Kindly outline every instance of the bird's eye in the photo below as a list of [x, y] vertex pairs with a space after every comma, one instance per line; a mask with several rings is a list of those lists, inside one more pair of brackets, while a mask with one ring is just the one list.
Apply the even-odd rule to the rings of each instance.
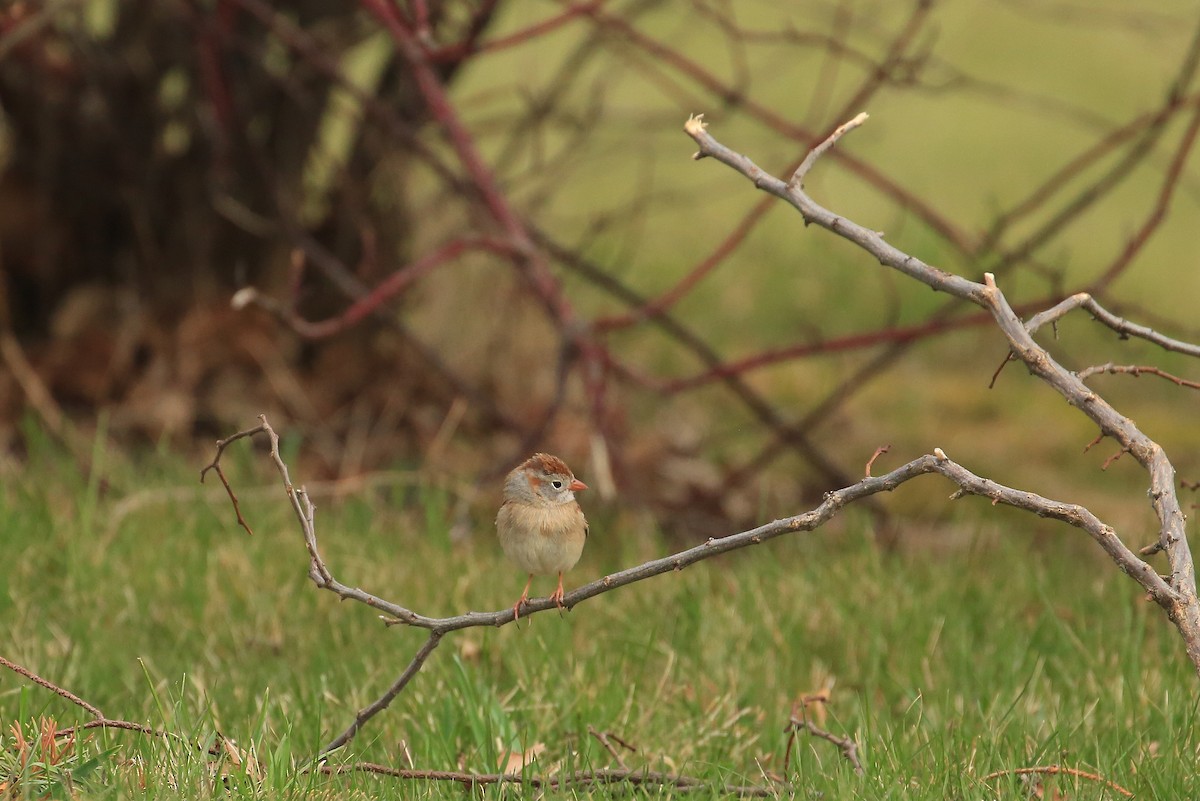
[[551, 483], [554, 489], [561, 489], [563, 485], [563, 482], [559, 480], [553, 480]]

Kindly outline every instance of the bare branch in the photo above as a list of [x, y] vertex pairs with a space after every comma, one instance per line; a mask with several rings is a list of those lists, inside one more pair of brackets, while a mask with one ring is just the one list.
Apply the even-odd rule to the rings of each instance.
[[[623, 586], [685, 568], [700, 561], [799, 531], [812, 531], [827, 522], [848, 505], [881, 492], [887, 492], [920, 475], [939, 473], [958, 485], [959, 493], [977, 495], [1067, 523], [1087, 532], [1162, 604], [1175, 603], [1175, 594], [1149, 566], [1142, 562], [1120, 542], [1111, 528], [1081, 506], [1056, 501], [1031, 493], [1006, 487], [974, 474], [942, 455], [924, 455], [882, 476], [870, 477], [825, 495], [823, 502], [813, 510], [720, 538], [711, 538], [700, 545], [611, 574], [565, 594], [562, 604], [569, 609], [591, 598]], [[278, 436], [262, 416], [264, 430], [272, 440], [271, 456], [284, 480], [285, 489], [300, 523], [311, 560], [310, 575], [318, 586], [345, 599], [355, 600], [383, 613], [386, 625], [408, 625], [440, 634], [471, 627], [506, 625], [515, 619], [511, 607], [493, 612], [473, 612], [447, 617], [430, 617], [357, 588], [343, 584], [333, 576], [318, 553], [312, 505], [302, 489], [293, 488], [278, 449]], [[550, 598], [530, 599], [521, 611], [526, 616], [558, 608]]]
[[221, 440], [216, 443], [216, 452], [212, 461], [200, 470], [200, 480], [202, 484], [208, 471], [213, 470], [221, 481], [231, 501], [239, 525], [243, 527], [250, 536], [254, 534], [241, 512], [238, 499], [220, 465], [220, 459], [226, 447], [237, 440], [255, 435], [269, 429], [266, 422], [265, 417], [261, 417], [261, 422], [259, 426], [241, 431]]
[[430, 634], [426, 642], [413, 658], [402, 674], [380, 698], [357, 713], [354, 722], [344, 731], [320, 751], [319, 756], [323, 757], [332, 751], [348, 743], [365, 723], [389, 706], [392, 700], [402, 691], [421, 668], [428, 657], [440, 642], [443, 634], [435, 631]]
[[1071, 311], [1081, 308], [1089, 312], [1094, 319], [1113, 330], [1123, 338], [1136, 337], [1156, 345], [1165, 350], [1200, 358], [1200, 345], [1171, 338], [1159, 333], [1148, 327], [1131, 322], [1112, 313], [1105, 309], [1088, 293], [1081, 292], [1070, 296], [1051, 308], [1031, 317], [1025, 325], [1029, 332], [1033, 333], [1046, 324], [1055, 322]]
[[[1116, 440], [1123, 452], [1128, 451], [1149, 474], [1149, 496], [1159, 523], [1159, 539], [1170, 563], [1169, 591], [1150, 590], [1181, 633], [1192, 665], [1200, 673], [1200, 601], [1197, 597], [1194, 565], [1184, 526], [1185, 519], [1175, 490], [1175, 469], [1162, 448], [1140, 430], [1135, 423], [1086, 386], [1079, 377], [1056, 362], [1050, 354], [1031, 337], [1036, 325], [1054, 318], [1048, 316], [1023, 323], [1015, 313], [991, 273], [985, 273], [983, 284], [940, 270], [886, 243], [882, 235], [827, 210], [805, 194], [798, 182], [786, 182], [764, 172], [751, 160], [715, 140], [698, 117], [692, 116], [685, 125], [685, 132], [700, 146], [696, 158], [711, 157], [741, 173], [757, 187], [788, 202], [799, 211], [807, 223], [814, 223], [859, 246], [884, 266], [889, 267], [933, 288], [986, 309], [1007, 339], [1013, 356], [1023, 362], [1032, 374], [1044, 381], [1100, 427], [1101, 433]], [[1124, 572], [1141, 564], [1139, 581], [1148, 587], [1157, 583], [1145, 575], [1145, 564], [1109, 531], [1109, 535], [1096, 538]], [[836, 133], [813, 150], [818, 156], [841, 135]], [[1087, 306], [1090, 296], [1074, 296], [1074, 304]]]
[[589, 724], [588, 731], [610, 754], [617, 763], [620, 768], [627, 769], [627, 766], [621, 754], [613, 744], [614, 742], [632, 752], [636, 753], [637, 749], [619, 737], [608, 732], [602, 732], [598, 730], [593, 726]]
[[858, 747], [853, 739], [836, 735], [820, 727], [806, 717], [801, 719], [792, 719], [791, 724], [792, 732], [803, 729], [814, 736], [827, 741], [837, 746], [843, 757], [849, 761], [857, 774], [863, 775], [865, 771], [858, 755]]
[[[811, 511], [725, 537], [711, 538], [700, 545], [608, 575], [565, 594], [562, 605], [569, 609], [590, 598], [645, 579], [683, 569], [702, 560], [762, 543], [785, 534], [817, 529], [850, 504], [893, 489], [917, 476], [938, 472], [958, 486], [951, 499], [971, 494], [1061, 521], [1087, 532], [1162, 608], [1172, 611], [1180, 605], [1180, 594], [1124, 544], [1112, 529], [1085, 508], [1004, 486], [978, 476], [949, 459], [940, 448], [880, 477], [867, 477], [854, 484], [826, 494], [822, 503]], [[380, 698], [357, 713], [351, 725], [320, 752], [320, 757], [350, 741], [367, 721], [386, 708], [412, 680], [445, 634], [463, 628], [506, 625], [516, 620], [512, 607], [494, 612], [472, 612], [441, 618], [427, 616], [337, 580], [319, 555], [315, 526], [315, 510], [305, 491], [294, 487], [278, 449], [279, 437], [262, 414], [260, 425], [218, 443], [218, 453], [210, 467], [217, 465], [225, 444], [250, 433], [267, 433], [271, 443], [271, 457], [280, 474], [302, 532], [310, 560], [309, 576], [319, 588], [335, 593], [339, 598], [355, 600], [386, 614], [380, 616], [386, 625], [406, 625], [429, 630], [429, 637], [397, 679]], [[526, 616], [561, 607], [549, 598], [530, 600], [522, 610]]]
[[532, 789], [581, 789], [619, 784], [637, 786], [670, 788], [681, 792], [706, 791], [742, 797], [775, 797], [788, 791], [788, 786], [713, 785], [691, 776], [643, 769], [604, 769], [577, 771], [569, 774], [553, 776], [523, 776], [519, 774], [479, 774], [457, 771], [419, 770], [400, 769], [372, 763], [357, 763], [337, 766], [322, 765], [320, 771], [328, 775], [337, 775], [362, 772], [404, 779], [458, 783], [469, 789], [505, 784], [517, 785]]
[[983, 781], [989, 781], [1007, 775], [1031, 775], [1035, 774], [1052, 775], [1068, 775], [1084, 779], [1102, 784], [1124, 796], [1130, 798], [1134, 797], [1134, 793], [1123, 787], [1097, 774], [1058, 765], [1050, 765], [1001, 770], [993, 772], [983, 777]]
[[41, 686], [48, 689], [82, 708], [98, 720], [106, 720], [106, 716], [98, 708], [67, 690], [40, 676], [32, 671], [5, 658], [0, 656], [0, 665], [21, 675]]
[[1155, 375], [1171, 382], [1179, 386], [1194, 389], [1200, 389], [1200, 382], [1191, 381], [1179, 377], [1152, 366], [1126, 365], [1119, 365], [1109, 362], [1102, 365], [1091, 366], [1076, 373], [1081, 381], [1098, 374], [1109, 374], [1114, 375], [1125, 374], [1137, 377], [1143, 374]]

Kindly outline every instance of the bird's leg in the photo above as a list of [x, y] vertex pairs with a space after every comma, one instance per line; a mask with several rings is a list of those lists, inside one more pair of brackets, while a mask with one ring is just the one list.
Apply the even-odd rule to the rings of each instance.
[[528, 593], [532, 582], [533, 574], [529, 574], [527, 582], [521, 596], [513, 606], [514, 616], [514, 622], [519, 618], [519, 609], [528, 599]]
[[550, 597], [561, 611], [564, 608], [563, 603], [564, 594], [563, 579], [563, 574], [560, 570], [558, 574], [558, 582], [557, 587], [553, 594]]

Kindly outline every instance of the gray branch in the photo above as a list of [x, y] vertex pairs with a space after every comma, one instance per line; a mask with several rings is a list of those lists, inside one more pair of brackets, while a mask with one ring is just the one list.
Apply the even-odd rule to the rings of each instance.
[[816, 224], [854, 243], [881, 263], [935, 289], [972, 303], [988, 311], [1007, 340], [1013, 356], [1099, 426], [1102, 433], [1116, 440], [1149, 474], [1149, 499], [1159, 522], [1158, 545], [1166, 554], [1171, 573], [1166, 580], [1167, 594], [1147, 577], [1148, 567], [1114, 536], [1097, 539], [1121, 569], [1136, 579], [1166, 611], [1182, 635], [1190, 660], [1200, 673], [1200, 603], [1197, 598], [1194, 564], [1185, 533], [1185, 518], [1177, 496], [1174, 468], [1163, 449], [1126, 417], [1084, 384], [1080, 377], [1056, 362], [1049, 352], [1035, 341], [1031, 332], [1075, 308], [1085, 308], [1105, 324], [1124, 335], [1139, 336], [1169, 349], [1200, 356], [1200, 347], [1167, 338], [1147, 328], [1129, 323], [1105, 310], [1082, 292], [1023, 324], [989, 273], [977, 282], [943, 271], [888, 244], [881, 233], [868, 229], [819, 205], [803, 191], [803, 180], [819, 156], [845, 135], [867, 121], [867, 114], [861, 114], [837, 129], [827, 140], [818, 145], [788, 182], [767, 174], [750, 159], [720, 143], [709, 134], [701, 117], [689, 118], [684, 129], [700, 148], [693, 158], [712, 158], [738, 171], [757, 187], [788, 202], [800, 212], [806, 224]]

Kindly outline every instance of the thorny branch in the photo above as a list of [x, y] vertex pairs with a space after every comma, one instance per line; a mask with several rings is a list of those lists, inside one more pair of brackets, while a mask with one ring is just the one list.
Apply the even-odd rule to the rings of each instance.
[[[721, 144], [708, 133], [701, 117], [689, 118], [684, 129], [700, 148], [694, 158], [712, 157], [748, 178], [756, 187], [789, 203], [799, 211], [806, 224], [816, 224], [859, 246], [881, 264], [942, 292], [986, 309], [1007, 340], [1013, 356], [1099, 426], [1101, 433], [1116, 440], [1122, 452], [1129, 452], [1149, 474], [1149, 496], [1159, 523], [1159, 542], [1168, 559], [1170, 574], [1164, 580], [1106, 525], [1089, 521], [1090, 532], [1122, 571], [1134, 578], [1166, 612], [1181, 634], [1192, 664], [1200, 673], [1200, 601], [1197, 597], [1193, 560], [1184, 529], [1185, 519], [1176, 494], [1174, 467], [1161, 447], [1083, 382], [1080, 376], [1061, 366], [1031, 335], [1036, 328], [1079, 306], [1098, 307], [1087, 294], [1076, 295], [1025, 324], [1016, 314], [989, 272], [981, 283], [941, 270], [888, 244], [882, 235], [822, 207], [803, 191], [803, 178], [815, 157], [806, 160], [788, 182], [767, 174], [747, 157]], [[864, 123], [867, 115], [861, 114], [840, 127], [813, 152], [828, 150], [845, 134]], [[1198, 346], [1180, 344], [1142, 328], [1123, 331], [1181, 346], [1174, 348], [1196, 355]], [[1129, 325], [1097, 312], [1096, 318], [1115, 327]], [[1092, 514], [1075, 505], [1076, 514]], [[1046, 510], [1024, 506], [1041, 514]]]
[[[879, 477], [870, 477], [826, 494], [822, 503], [811, 511], [727, 536], [611, 574], [567, 593], [562, 603], [569, 609], [597, 595], [788, 533], [816, 530], [846, 506], [928, 473], [939, 473], [958, 486], [951, 499], [975, 495], [1067, 523], [1086, 532], [1163, 608], [1182, 633], [1192, 661], [1200, 670], [1200, 625], [1190, 551], [1182, 534], [1182, 516], [1174, 491], [1174, 472], [1161, 448], [1081, 382], [1081, 377], [1058, 365], [1031, 336], [1037, 327], [1079, 306], [1099, 307], [1086, 295], [1075, 296], [1025, 323], [1017, 316], [989, 273], [982, 284], [939, 270], [887, 244], [879, 234], [822, 208], [803, 192], [803, 180], [819, 157], [868, 118], [863, 113], [839, 127], [810, 153], [787, 182], [768, 175], [750, 161], [713, 140], [699, 117], [690, 119], [685, 129], [701, 148], [696, 157], [714, 157], [750, 178], [756, 186], [793, 204], [805, 218], [859, 245], [883, 263], [936, 289], [976, 304], [989, 313], [1008, 339], [1014, 355], [1098, 424], [1103, 434], [1113, 438], [1150, 472], [1153, 504], [1163, 526], [1159, 537], [1173, 570], [1165, 579], [1128, 547], [1112, 528], [1085, 508], [1005, 486], [976, 475], [951, 460], [939, 449]], [[369, 719], [383, 710], [405, 688], [446, 634], [463, 628], [506, 625], [514, 620], [513, 610], [467, 613], [449, 617], [431, 617], [337, 580], [320, 555], [315, 529], [315, 510], [303, 488], [295, 488], [278, 451], [278, 436], [263, 415], [260, 425], [221, 441], [209, 469], [219, 469], [220, 453], [235, 439], [266, 433], [271, 441], [271, 453], [301, 529], [310, 561], [310, 576], [319, 588], [377, 609], [387, 625], [406, 625], [429, 630], [429, 638], [388, 691], [357, 714], [353, 723], [320, 753], [324, 754], [349, 742]], [[1097, 313], [1096, 317], [1128, 334], [1144, 336], [1186, 350], [1195, 348]], [[836, 744], [853, 763], [857, 753], [844, 740], [803, 725], [805, 729]], [[527, 616], [556, 607], [550, 599], [536, 599], [527, 604]]]
[[[1129, 550], [1110, 527], [1085, 508], [1005, 486], [978, 476], [948, 458], [939, 448], [881, 476], [870, 477], [826, 494], [822, 504], [807, 512], [724, 537], [708, 539], [705, 543], [611, 574], [570, 591], [564, 596], [563, 605], [568, 609], [598, 595], [666, 573], [677, 571], [715, 556], [766, 542], [780, 536], [819, 528], [851, 504], [894, 489], [921, 475], [940, 474], [958, 487], [951, 499], [974, 495], [1060, 521], [1084, 531], [1129, 572], [1163, 608], [1172, 609], [1178, 602], [1178, 593], [1149, 566]], [[427, 640], [395, 682], [379, 699], [358, 712], [349, 727], [321, 751], [322, 755], [349, 742], [369, 719], [386, 709], [415, 676], [445, 634], [462, 629], [487, 626], [498, 627], [515, 621], [513, 608], [491, 612], [470, 612], [448, 617], [430, 617], [365, 590], [342, 583], [333, 574], [320, 555], [316, 536], [315, 510], [303, 488], [294, 487], [278, 449], [279, 437], [264, 416], [260, 416], [260, 424], [221, 441], [226, 446], [234, 440], [265, 433], [271, 442], [271, 458], [279, 472], [302, 533], [310, 561], [309, 576], [319, 588], [378, 610], [385, 625], [405, 625], [430, 631]], [[531, 599], [521, 610], [525, 617], [559, 607], [549, 598]]]

